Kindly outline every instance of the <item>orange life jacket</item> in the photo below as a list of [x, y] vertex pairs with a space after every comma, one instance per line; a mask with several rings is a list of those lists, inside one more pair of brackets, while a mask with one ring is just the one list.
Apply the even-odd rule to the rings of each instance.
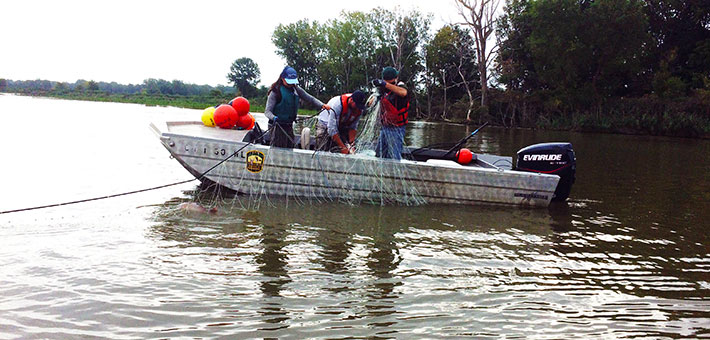
[[382, 122], [384, 126], [395, 126], [397, 127], [406, 125], [408, 122], [408, 112], [410, 105], [408, 98], [405, 98], [407, 104], [402, 108], [398, 110], [394, 104], [396, 99], [398, 99], [396, 94], [391, 91], [387, 91], [384, 95], [381, 101], [382, 109], [383, 110], [382, 117]]

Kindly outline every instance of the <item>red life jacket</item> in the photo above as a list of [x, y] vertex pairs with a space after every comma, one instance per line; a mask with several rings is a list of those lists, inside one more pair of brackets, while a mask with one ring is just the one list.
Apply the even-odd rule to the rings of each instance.
[[[383, 112], [381, 118], [384, 126], [395, 126], [397, 127], [406, 125], [408, 122], [408, 112], [410, 105], [408, 98], [398, 98], [396, 94], [391, 91], [387, 91], [384, 95], [381, 101], [382, 108]], [[397, 109], [394, 103], [397, 99], [402, 100], [406, 100], [406, 104], [402, 109]]]
[[350, 114], [349, 110], [349, 106], [347, 102], [351, 95], [351, 93], [341, 95], [342, 112], [339, 119], [338, 126], [339, 130], [352, 124], [355, 120], [359, 118], [360, 114]]

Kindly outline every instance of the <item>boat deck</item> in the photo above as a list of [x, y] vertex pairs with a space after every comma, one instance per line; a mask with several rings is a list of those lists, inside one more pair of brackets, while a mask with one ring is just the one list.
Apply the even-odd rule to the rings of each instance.
[[[208, 127], [200, 122], [188, 121], [183, 122], [168, 122], [164, 124], [163, 128], [157, 130], [158, 131], [210, 139], [236, 141], [242, 141], [244, 137], [250, 130], [223, 129], [215, 127]], [[155, 131], [158, 126], [154, 124], [153, 128]]]

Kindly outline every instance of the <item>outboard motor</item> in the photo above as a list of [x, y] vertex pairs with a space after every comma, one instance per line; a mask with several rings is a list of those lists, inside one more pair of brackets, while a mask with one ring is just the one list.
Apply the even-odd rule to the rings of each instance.
[[544, 143], [532, 145], [524, 148], [517, 152], [516, 170], [523, 171], [558, 175], [560, 178], [552, 200], [557, 201], [563, 201], [567, 199], [570, 193], [572, 185], [575, 181], [576, 163], [575, 153], [570, 142], [561, 142], [559, 143]]

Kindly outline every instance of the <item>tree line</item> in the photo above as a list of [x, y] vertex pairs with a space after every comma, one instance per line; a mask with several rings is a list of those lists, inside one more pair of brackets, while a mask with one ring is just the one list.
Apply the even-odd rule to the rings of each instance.
[[234, 87], [223, 85], [214, 86], [191, 84], [178, 80], [166, 81], [168, 80], [150, 78], [145, 80], [140, 84], [121, 84], [114, 82], [98, 82], [91, 80], [87, 81], [82, 79], [76, 81], [72, 83], [38, 79], [34, 80], [20, 80], [0, 79], [0, 92], [8, 92], [32, 94], [40, 94], [53, 93], [57, 94], [80, 93], [103, 93], [112, 94], [135, 95], [139, 94], [148, 95], [185, 96], [205, 96], [214, 95], [233, 94], [237, 91]]
[[[379, 78], [383, 66], [395, 66], [413, 96], [410, 116], [415, 119], [479, 122], [485, 121], [504, 126], [695, 136], [710, 136], [710, 2], [691, 0], [506, 0], [501, 11], [497, 10], [498, 0], [453, 0], [461, 10], [461, 20], [432, 29], [432, 15], [411, 11], [376, 9], [369, 11], [342, 12], [338, 17], [324, 21], [304, 20], [276, 26], [271, 37], [277, 53], [298, 71], [301, 86], [321, 99], [358, 89], [369, 91], [371, 80]], [[102, 91], [131, 94], [194, 95], [237, 93], [257, 102], [265, 101], [267, 87], [257, 85], [263, 80], [267, 84], [277, 80], [278, 75], [262, 75], [256, 62], [249, 58], [238, 58], [232, 64], [226, 78], [232, 86], [212, 86], [188, 84], [175, 80], [148, 79], [137, 86], [79, 80], [74, 83], [59, 83], [41, 80], [29, 81], [0, 80], [0, 91], [25, 91], [34, 88], [50, 91]]]
[[645, 133], [686, 136], [709, 135], [710, 127], [710, 2], [687, 0], [536, 0], [509, 0], [497, 26], [497, 36], [500, 48], [495, 67], [499, 89], [496, 95], [498, 119], [507, 125], [568, 126], [583, 130], [587, 127], [596, 130], [621, 131], [628, 130]]
[[337, 18], [323, 22], [304, 20], [278, 26], [273, 33], [272, 39], [278, 54], [299, 71], [302, 86], [312, 93], [326, 97], [358, 89], [365, 90], [384, 66], [392, 65], [401, 71], [400, 76], [414, 94], [414, 118], [479, 122], [485, 120], [501, 125], [692, 136], [710, 135], [710, 2], [685, 0], [507, 0], [500, 16], [494, 17], [496, 2], [492, 0], [455, 0], [462, 10], [461, 23], [452, 23], [430, 31], [431, 16], [414, 11], [407, 12], [379, 9], [369, 12], [344, 12]]

